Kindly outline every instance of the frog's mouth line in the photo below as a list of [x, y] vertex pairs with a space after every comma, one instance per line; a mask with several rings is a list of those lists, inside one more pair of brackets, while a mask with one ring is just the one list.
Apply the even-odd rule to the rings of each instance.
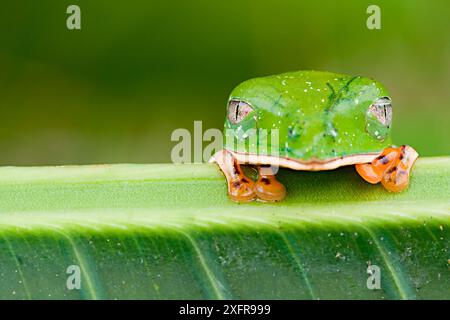
[[[372, 162], [376, 157], [380, 155], [382, 151], [375, 153], [358, 154], [323, 160], [314, 159], [306, 161], [299, 160], [286, 157], [279, 157], [275, 156], [241, 153], [228, 150], [237, 159], [240, 164], [267, 165], [273, 165], [294, 170], [317, 171], [332, 170], [342, 166], [352, 165]], [[214, 155], [210, 161], [210, 162], [214, 162]]]

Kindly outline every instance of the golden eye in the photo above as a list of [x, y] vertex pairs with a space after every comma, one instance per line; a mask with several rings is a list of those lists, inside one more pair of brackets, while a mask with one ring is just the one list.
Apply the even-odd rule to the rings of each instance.
[[242, 121], [253, 109], [248, 103], [238, 100], [233, 99], [229, 101], [228, 108], [228, 118], [231, 123], [236, 124]]
[[389, 128], [392, 122], [392, 106], [390, 98], [386, 97], [383, 97], [378, 99], [369, 107], [368, 112], [371, 116], [375, 117], [382, 125], [388, 128]]

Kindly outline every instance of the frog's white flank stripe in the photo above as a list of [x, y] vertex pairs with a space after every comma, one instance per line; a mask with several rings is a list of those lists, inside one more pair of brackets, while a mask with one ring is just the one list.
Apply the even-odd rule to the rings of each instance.
[[[371, 163], [375, 158], [381, 154], [381, 152], [377, 153], [358, 154], [323, 160], [318, 160], [316, 159], [305, 161], [284, 157], [273, 156], [242, 153], [230, 151], [240, 164], [267, 165], [274, 165], [295, 170], [318, 171], [335, 169], [342, 166], [364, 163]], [[216, 162], [215, 154], [208, 162]]]

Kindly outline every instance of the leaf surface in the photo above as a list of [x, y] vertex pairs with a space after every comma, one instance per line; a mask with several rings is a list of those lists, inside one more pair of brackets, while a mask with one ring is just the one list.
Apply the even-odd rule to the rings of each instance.
[[[401, 194], [391, 194], [378, 185], [371, 185], [363, 181], [352, 167], [325, 172], [298, 172], [282, 169], [278, 178], [287, 186], [288, 196], [284, 202], [273, 204], [264, 203], [236, 204], [227, 199], [225, 179], [215, 165], [132, 164], [114, 165], [49, 167], [0, 167], [0, 298], [7, 299], [450, 299], [449, 245], [450, 241], [450, 157], [419, 159], [413, 169], [410, 188]], [[381, 276], [381, 290], [367, 289], [367, 265], [378, 265]], [[66, 269], [72, 265], [79, 266], [81, 271], [81, 289], [68, 290]]]

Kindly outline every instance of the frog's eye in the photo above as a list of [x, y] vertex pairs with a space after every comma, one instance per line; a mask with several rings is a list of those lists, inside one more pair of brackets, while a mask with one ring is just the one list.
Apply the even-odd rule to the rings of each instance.
[[228, 118], [231, 123], [236, 124], [242, 121], [253, 109], [248, 103], [239, 100], [235, 100], [233, 99], [229, 101], [228, 108]]
[[392, 106], [390, 98], [386, 97], [383, 97], [378, 99], [369, 107], [368, 111], [368, 115], [373, 118], [377, 119], [382, 125], [388, 128], [390, 127], [392, 120]]

